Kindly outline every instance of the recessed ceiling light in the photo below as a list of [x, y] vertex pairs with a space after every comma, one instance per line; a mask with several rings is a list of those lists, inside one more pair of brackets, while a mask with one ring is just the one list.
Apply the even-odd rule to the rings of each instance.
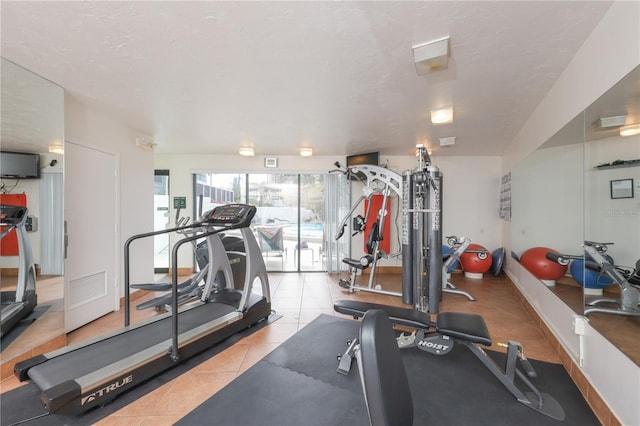
[[630, 125], [621, 127], [619, 132], [620, 136], [625, 137], [632, 136], [640, 134], [640, 123]]
[[313, 155], [313, 148], [309, 147], [301, 147], [299, 150], [299, 152], [300, 156], [307, 157], [309, 157]]
[[245, 147], [240, 147], [239, 150], [239, 154], [243, 156], [253, 156], [255, 155], [255, 151], [253, 147], [247, 146]]
[[435, 110], [431, 110], [431, 120], [432, 124], [449, 124], [453, 122], [453, 107], [449, 107], [441, 109]]
[[604, 117], [600, 118], [599, 122], [600, 128], [604, 129], [608, 129], [614, 127], [619, 127], [625, 125], [627, 116], [625, 114], [620, 116]]
[[49, 153], [51, 153], [63, 155], [64, 153], [64, 146], [62, 145], [50, 145], [48, 148]]

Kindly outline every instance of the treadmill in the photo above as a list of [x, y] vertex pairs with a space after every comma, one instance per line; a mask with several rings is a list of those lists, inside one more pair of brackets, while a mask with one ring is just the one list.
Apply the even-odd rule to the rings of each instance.
[[[124, 257], [125, 277], [125, 325], [123, 329], [92, 340], [34, 357], [16, 364], [14, 372], [20, 381], [32, 380], [41, 390], [41, 401], [50, 413], [78, 415], [96, 406], [103, 406], [120, 394], [182, 361], [267, 318], [272, 313], [268, 278], [262, 255], [249, 225], [256, 212], [256, 207], [243, 204], [230, 204], [217, 207], [203, 215], [201, 220], [188, 226], [135, 235], [126, 241]], [[129, 247], [135, 240], [169, 232], [183, 231], [188, 228], [199, 231], [175, 243], [172, 253], [172, 298], [171, 311], [135, 325], [130, 325], [129, 268]], [[217, 277], [219, 271], [225, 278], [224, 286], [208, 282], [201, 299], [182, 306], [178, 304], [177, 253], [182, 244], [206, 237], [210, 252], [208, 277]], [[228, 258], [218, 234], [228, 229], [239, 229], [243, 239], [247, 265], [243, 286], [236, 290]], [[261, 280], [261, 287], [254, 293], [253, 284], [256, 279]]]
[[36, 274], [32, 251], [26, 232], [26, 223], [28, 212], [27, 207], [2, 204], [0, 208], [0, 226], [5, 227], [0, 234], [1, 239], [8, 235], [14, 229], [16, 233], [18, 244], [18, 275], [16, 291], [1, 291], [0, 333], [0, 337], [4, 336], [33, 311], [37, 304], [36, 285]]

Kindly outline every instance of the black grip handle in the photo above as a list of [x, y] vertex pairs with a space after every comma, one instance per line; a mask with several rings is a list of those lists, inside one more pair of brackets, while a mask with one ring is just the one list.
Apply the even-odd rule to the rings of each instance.
[[535, 370], [527, 358], [522, 357], [521, 359], [520, 357], [520, 363], [523, 369], [527, 375], [528, 377], [533, 379], [537, 378], [537, 374]]
[[585, 268], [596, 272], [601, 272], [602, 269], [598, 264], [591, 262], [588, 261], [584, 263]]
[[569, 263], [569, 259], [568, 259], [560, 254], [552, 252], [547, 252], [545, 256], [548, 259], [561, 265], [566, 265]]

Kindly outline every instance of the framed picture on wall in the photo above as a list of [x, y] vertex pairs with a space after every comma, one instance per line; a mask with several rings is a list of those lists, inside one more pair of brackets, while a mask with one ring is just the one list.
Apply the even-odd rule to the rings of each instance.
[[634, 195], [633, 190], [633, 179], [622, 179], [618, 180], [611, 180], [610, 183], [611, 199], [633, 198]]

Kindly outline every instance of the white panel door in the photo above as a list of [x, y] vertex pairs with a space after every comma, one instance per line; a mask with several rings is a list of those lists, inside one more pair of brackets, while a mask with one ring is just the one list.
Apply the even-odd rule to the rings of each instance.
[[67, 244], [64, 281], [65, 285], [64, 299], [65, 303], [65, 331], [69, 332], [108, 313], [118, 309], [117, 250], [117, 157], [113, 154], [107, 153], [79, 144], [65, 141], [65, 213]]

